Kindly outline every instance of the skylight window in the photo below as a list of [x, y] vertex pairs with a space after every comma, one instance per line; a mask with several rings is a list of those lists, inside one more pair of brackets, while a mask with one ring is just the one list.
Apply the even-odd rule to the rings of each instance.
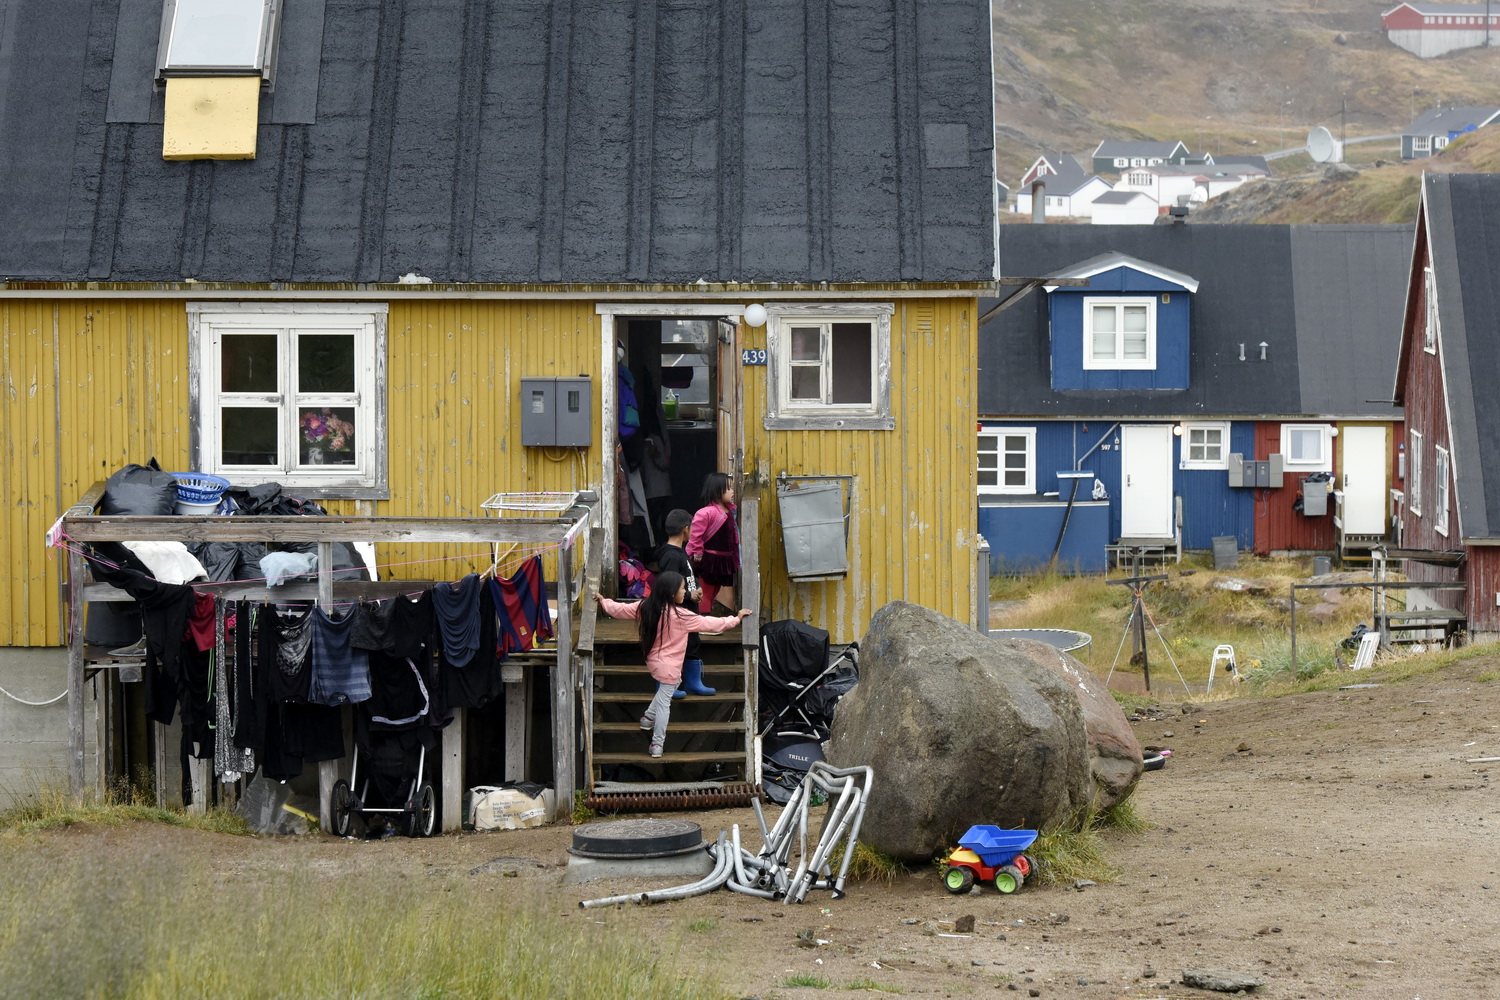
[[227, 74], [252, 74], [269, 75], [281, 0], [165, 0], [158, 64], [160, 75]]

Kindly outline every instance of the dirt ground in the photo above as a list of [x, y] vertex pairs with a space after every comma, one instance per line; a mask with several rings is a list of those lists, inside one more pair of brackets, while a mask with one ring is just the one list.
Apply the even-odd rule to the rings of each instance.
[[[1124, 872], [1116, 882], [1082, 887], [1031, 884], [1008, 898], [988, 887], [959, 898], [942, 890], [933, 869], [888, 884], [854, 884], [842, 901], [815, 892], [803, 906], [789, 906], [721, 891], [691, 900], [600, 913], [576, 908], [582, 898], [661, 887], [662, 879], [561, 884], [570, 827], [444, 836], [432, 840], [340, 841], [324, 836], [256, 840], [148, 825], [44, 834], [46, 850], [85, 857], [171, 841], [174, 850], [203, 857], [227, 876], [288, 869], [341, 878], [392, 867], [427, 876], [415, 882], [434, 892], [541, 892], [570, 920], [605, 919], [642, 938], [702, 953], [737, 996], [823, 997], [857, 983], [915, 996], [1004, 995], [1107, 998], [1213, 996], [1179, 983], [1182, 969], [1211, 968], [1256, 975], [1266, 982], [1254, 995], [1275, 998], [1445, 998], [1500, 994], [1500, 862], [1493, 766], [1467, 758], [1499, 756], [1500, 684], [1476, 679], [1500, 661], [1486, 657], [1460, 662], [1438, 673], [1370, 688], [1215, 703], [1184, 714], [1176, 704], [1135, 724], [1141, 741], [1175, 751], [1164, 769], [1143, 775], [1137, 806], [1157, 828], [1143, 834], [1107, 834], [1108, 856]], [[753, 813], [747, 809], [688, 814], [711, 838], [734, 822], [753, 830]], [[943, 936], [929, 922], [977, 917], [973, 935]], [[827, 980], [829, 989], [785, 985], [797, 975]], [[827, 944], [799, 947], [798, 934], [808, 929]]]

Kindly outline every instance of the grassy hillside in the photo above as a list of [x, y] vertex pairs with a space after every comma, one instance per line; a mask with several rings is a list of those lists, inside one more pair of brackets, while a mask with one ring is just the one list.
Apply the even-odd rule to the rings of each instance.
[[1248, 184], [1195, 210], [1189, 221], [1200, 223], [1258, 222], [1275, 223], [1338, 223], [1342, 222], [1409, 223], [1415, 221], [1422, 172], [1500, 172], [1500, 128], [1487, 128], [1451, 145], [1440, 155], [1404, 164], [1389, 163], [1362, 169], [1352, 177], [1303, 161], [1310, 170], [1302, 175]]
[[1438, 101], [1447, 106], [1500, 102], [1500, 48], [1470, 50], [1433, 60], [1422, 60], [1388, 43], [1379, 27], [1379, 13], [1391, 5], [1362, 0], [1030, 0], [993, 0], [999, 172], [1012, 185], [1043, 148], [1084, 153], [1106, 138], [1180, 139], [1191, 147], [1221, 153], [1262, 153], [1298, 145], [1311, 127], [1322, 123], [1338, 134], [1342, 102], [1348, 137], [1396, 132]]

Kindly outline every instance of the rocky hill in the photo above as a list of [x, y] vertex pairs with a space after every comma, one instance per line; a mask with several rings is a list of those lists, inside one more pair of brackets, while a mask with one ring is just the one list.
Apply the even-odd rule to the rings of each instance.
[[[1386, 41], [1378, 17], [1390, 5], [1362, 0], [993, 0], [998, 171], [1001, 179], [1013, 185], [1044, 148], [1085, 154], [1103, 139], [1180, 139], [1191, 147], [1219, 153], [1262, 153], [1300, 145], [1311, 126], [1322, 124], [1353, 137], [1396, 132], [1433, 105], [1500, 104], [1500, 48], [1470, 50], [1423, 61]], [[1343, 221], [1384, 221], [1404, 200], [1383, 189], [1379, 198], [1322, 198], [1314, 214], [1347, 209], [1386, 214]], [[1298, 177], [1291, 188], [1243, 191], [1241, 213], [1262, 198], [1268, 210], [1299, 212], [1289, 206], [1314, 179]], [[1394, 159], [1394, 145], [1361, 147], [1361, 177], [1387, 169], [1373, 165], [1381, 158]], [[1302, 174], [1311, 164], [1303, 157], [1274, 163], [1279, 177]]]

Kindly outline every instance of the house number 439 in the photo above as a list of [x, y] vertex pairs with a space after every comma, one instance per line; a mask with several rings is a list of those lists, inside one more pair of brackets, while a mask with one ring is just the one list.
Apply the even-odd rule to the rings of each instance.
[[767, 349], [744, 349], [742, 352], [742, 365], [751, 366], [763, 366], [767, 364], [768, 354]]

